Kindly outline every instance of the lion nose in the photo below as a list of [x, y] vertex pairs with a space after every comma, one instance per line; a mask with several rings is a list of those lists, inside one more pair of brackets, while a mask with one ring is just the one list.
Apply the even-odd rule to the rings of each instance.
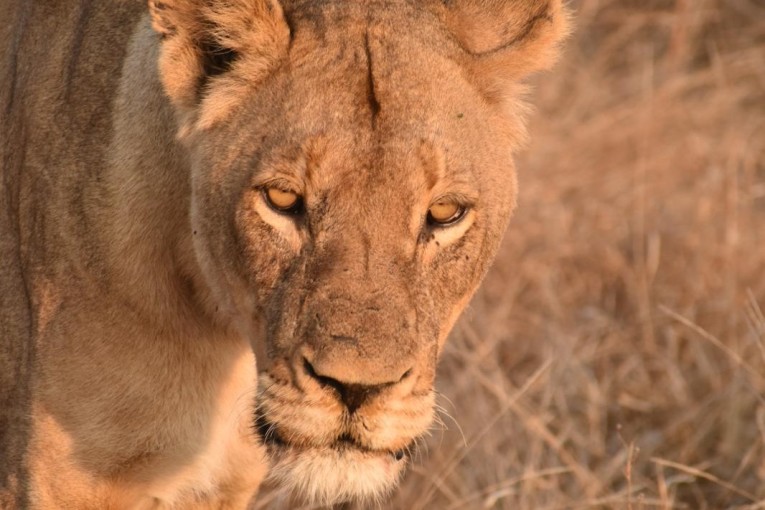
[[350, 413], [354, 413], [364, 402], [378, 394], [383, 390], [396, 384], [407, 377], [411, 374], [411, 369], [407, 370], [403, 375], [394, 381], [377, 384], [362, 384], [342, 381], [336, 377], [318, 372], [310, 362], [304, 358], [303, 368], [307, 375], [319, 382], [323, 386], [333, 388], [338, 394], [340, 399], [348, 409]]

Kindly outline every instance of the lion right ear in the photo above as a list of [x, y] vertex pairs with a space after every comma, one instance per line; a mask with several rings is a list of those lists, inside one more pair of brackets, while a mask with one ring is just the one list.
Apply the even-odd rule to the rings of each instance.
[[204, 129], [223, 119], [260, 82], [269, 74], [286, 54], [289, 43], [290, 31], [278, 0], [148, 0], [153, 29], [162, 37], [159, 70], [161, 81], [168, 96], [182, 117], [182, 130], [197, 128]]
[[569, 31], [568, 15], [561, 0], [434, 0], [437, 12], [467, 55], [467, 65], [474, 78], [484, 90], [487, 96], [500, 99], [504, 88], [534, 72], [549, 67], [555, 60], [559, 52], [559, 44]]

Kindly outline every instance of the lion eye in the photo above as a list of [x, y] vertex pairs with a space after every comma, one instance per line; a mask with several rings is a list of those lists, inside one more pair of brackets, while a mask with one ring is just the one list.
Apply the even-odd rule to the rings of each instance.
[[278, 212], [287, 213], [295, 213], [299, 212], [302, 206], [302, 197], [296, 193], [291, 191], [287, 191], [273, 187], [264, 189], [264, 196], [269, 206]]
[[462, 218], [466, 211], [466, 207], [455, 202], [444, 200], [433, 204], [429, 209], [427, 219], [429, 224], [436, 226], [447, 226], [455, 223]]

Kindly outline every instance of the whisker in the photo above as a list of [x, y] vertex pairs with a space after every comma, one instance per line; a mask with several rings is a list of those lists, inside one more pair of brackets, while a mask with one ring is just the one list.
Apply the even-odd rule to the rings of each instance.
[[[460, 434], [464, 446], [467, 447], [468, 445], [464, 431], [458, 421], [442, 406], [437, 404], [433, 406], [438, 412], [440, 414], [452, 421]], [[453, 403], [447, 397], [440, 393], [436, 392], [437, 396], [443, 398], [452, 404], [453, 408], [454, 407]], [[442, 422], [446, 428], [448, 431], [448, 427]]]

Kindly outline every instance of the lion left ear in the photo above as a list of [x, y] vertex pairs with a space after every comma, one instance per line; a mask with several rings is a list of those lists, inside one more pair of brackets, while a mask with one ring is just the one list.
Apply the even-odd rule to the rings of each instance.
[[568, 15], [560, 0], [440, 0], [439, 12], [447, 26], [468, 55], [468, 64], [477, 79], [485, 85], [487, 94], [492, 95], [501, 93], [501, 89], [507, 82], [519, 80], [534, 72], [550, 67], [557, 58], [560, 43], [568, 33]]
[[290, 31], [278, 0], [148, 0], [153, 29], [161, 36], [161, 51], [158, 64], [161, 80], [166, 93], [181, 115], [181, 131], [186, 132], [194, 127], [204, 129], [224, 118], [260, 82], [274, 69], [276, 63], [285, 56], [289, 45]]

